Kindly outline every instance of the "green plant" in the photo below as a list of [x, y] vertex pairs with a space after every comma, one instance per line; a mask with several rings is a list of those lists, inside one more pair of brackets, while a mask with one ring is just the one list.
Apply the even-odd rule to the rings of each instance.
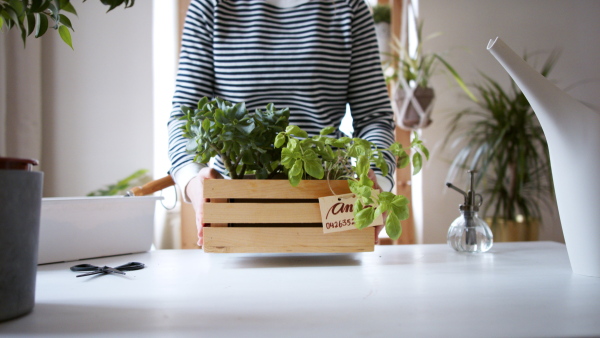
[[[496, 81], [482, 73], [484, 83], [473, 86], [479, 97], [474, 108], [467, 108], [457, 113], [450, 122], [450, 130], [444, 141], [445, 146], [453, 139], [451, 147], [458, 150], [449, 170], [448, 181], [452, 181], [459, 171], [467, 169], [477, 169], [480, 174], [475, 183], [483, 182], [485, 186], [483, 192], [486, 197], [483, 214], [492, 218], [492, 225], [496, 225], [500, 219], [515, 220], [521, 216], [527, 224], [534, 218], [539, 218], [540, 214], [539, 202], [547, 202], [554, 195], [547, 141], [527, 98], [512, 80], [507, 91]], [[541, 69], [541, 74], [547, 77], [559, 55], [554, 51], [546, 59]]]
[[375, 24], [380, 23], [391, 23], [391, 9], [389, 5], [386, 5], [378, 4], [376, 5], [371, 7], [373, 19]]
[[184, 114], [181, 119], [187, 121], [182, 130], [184, 137], [188, 138], [187, 151], [196, 154], [194, 161], [207, 164], [212, 157], [219, 155], [225, 166], [228, 175], [233, 179], [241, 179], [248, 173], [254, 173], [257, 178], [269, 178], [282, 171], [280, 164], [281, 150], [273, 148], [273, 141], [278, 133], [286, 129], [289, 122], [289, 109], [285, 108], [278, 110], [271, 104], [267, 105], [265, 110], [257, 110], [253, 113], [248, 112], [244, 103], [235, 104], [218, 98], [211, 100], [205, 97], [199, 101], [196, 109], [183, 106], [182, 110]]
[[[403, 168], [411, 163], [410, 150], [414, 152], [412, 156], [413, 174], [417, 174], [422, 169], [423, 157], [429, 158], [428, 150], [415, 132], [411, 145], [406, 150], [398, 142], [385, 149], [378, 149], [376, 145], [364, 139], [347, 137], [335, 138], [327, 136], [336, 130], [332, 127], [324, 128], [319, 135], [309, 137], [307, 132], [297, 126], [289, 125], [289, 117], [290, 113], [288, 108], [277, 110], [272, 104], [268, 104], [265, 111], [257, 109], [254, 113], [248, 112], [243, 102], [235, 104], [218, 98], [210, 100], [206, 96], [198, 102], [197, 109], [182, 106], [183, 115], [180, 119], [187, 122], [182, 128], [184, 137], [188, 138], [187, 151], [196, 154], [194, 162], [207, 163], [214, 156], [220, 156], [226, 168], [226, 174], [235, 179], [242, 179], [246, 173], [252, 172], [260, 179], [271, 178], [278, 173], [286, 174], [292, 186], [297, 186], [302, 179], [347, 179], [351, 191], [358, 196], [353, 209], [356, 227], [361, 229], [370, 225], [381, 214], [386, 213], [386, 231], [391, 238], [396, 239], [401, 235], [401, 221], [408, 218], [408, 201], [406, 197], [389, 192], [373, 193], [374, 183], [368, 176], [372, 164], [381, 170], [384, 176], [388, 174], [389, 169], [382, 153], [388, 152], [397, 158], [397, 168]], [[370, 206], [377, 204], [375, 208]]]
[[[2, 31], [6, 25], [8, 31], [16, 26], [20, 31], [22, 40], [25, 46], [27, 37], [33, 33], [36, 38], [43, 36], [50, 27], [57, 30], [62, 40], [73, 49], [71, 34], [69, 30], [74, 31], [71, 21], [64, 13], [69, 13], [77, 15], [76, 11], [70, 0], [0, 0], [0, 28]], [[135, 0], [100, 0], [102, 4], [109, 6], [108, 12], [123, 4], [128, 8], [134, 5]]]
[[374, 182], [368, 176], [372, 164], [381, 170], [383, 175], [387, 175], [389, 169], [382, 153], [387, 151], [397, 158], [397, 168], [404, 168], [411, 162], [408, 151], [413, 150], [412, 161], [414, 175], [421, 170], [424, 156], [429, 158], [429, 152], [415, 132], [411, 145], [406, 149], [396, 142], [386, 149], [378, 149], [376, 145], [364, 139], [346, 137], [336, 138], [325, 136], [335, 131], [334, 127], [324, 128], [319, 135], [311, 137], [303, 130], [296, 126], [288, 126], [285, 131], [279, 133], [275, 139], [274, 146], [278, 148], [282, 147], [281, 158], [281, 164], [285, 167], [291, 186], [297, 186], [301, 180], [309, 176], [319, 179], [347, 179], [350, 189], [358, 198], [354, 204], [353, 209], [355, 225], [359, 230], [372, 224], [374, 220], [382, 214], [387, 213], [385, 224], [386, 231], [390, 238], [397, 239], [402, 234], [401, 222], [409, 217], [408, 199], [401, 195], [396, 195], [390, 192], [373, 193]]
[[107, 185], [106, 187], [93, 191], [87, 194], [87, 196], [105, 196], [124, 195], [127, 191], [133, 187], [140, 186], [150, 181], [151, 177], [147, 175], [148, 171], [147, 169], [141, 169], [123, 179], [120, 180], [114, 184]]
[[[428, 88], [431, 77], [433, 76], [438, 65], [441, 64], [452, 76], [455, 81], [466, 94], [473, 100], [477, 100], [462, 79], [456, 70], [438, 53], [425, 53], [423, 49], [423, 40], [422, 36], [423, 24], [422, 20], [416, 19], [416, 48], [412, 54], [397, 38], [394, 42], [393, 47], [394, 53], [390, 55], [390, 61], [384, 66], [386, 69], [384, 73], [387, 82], [394, 82], [400, 84], [404, 83], [412, 88], [422, 87], [423, 88]], [[426, 39], [434, 38], [437, 35], [432, 35]]]

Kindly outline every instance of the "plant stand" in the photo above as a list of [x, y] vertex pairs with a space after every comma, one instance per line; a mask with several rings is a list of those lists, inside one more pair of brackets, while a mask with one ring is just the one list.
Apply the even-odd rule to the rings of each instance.
[[204, 220], [206, 224], [204, 230], [204, 251], [214, 253], [337, 253], [374, 251], [374, 229], [370, 227], [362, 230], [353, 230], [324, 234], [322, 226], [318, 198], [326, 196], [349, 193], [347, 181], [304, 180], [296, 187], [292, 187], [287, 180], [218, 180], [204, 181], [204, 197], [210, 199], [204, 206]]

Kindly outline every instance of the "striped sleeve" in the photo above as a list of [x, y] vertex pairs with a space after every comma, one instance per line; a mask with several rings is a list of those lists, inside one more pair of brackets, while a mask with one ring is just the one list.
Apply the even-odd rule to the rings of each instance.
[[[351, 4], [354, 14], [352, 26], [352, 33], [353, 43], [348, 96], [353, 120], [354, 136], [365, 139], [374, 143], [380, 148], [388, 148], [394, 141], [394, 127], [393, 114], [383, 75], [375, 31], [372, 16], [363, 0], [354, 0]], [[386, 178], [389, 182], [389, 187], [393, 186], [393, 175], [395, 168], [395, 158], [389, 153], [385, 151], [384, 156], [388, 164], [389, 172]], [[379, 170], [375, 168], [376, 173], [381, 174]]]
[[192, 177], [205, 165], [193, 163], [193, 155], [186, 152], [187, 140], [183, 138], [181, 128], [186, 123], [178, 119], [182, 116], [181, 106], [194, 107], [203, 96], [213, 97], [214, 73], [212, 42], [213, 36], [213, 13], [216, 2], [192, 0], [186, 16], [182, 37], [182, 44], [179, 61], [179, 67], [176, 79], [176, 85], [172, 103], [172, 109], [168, 125], [168, 138], [169, 156], [172, 166], [170, 172], [179, 186], [183, 188]]

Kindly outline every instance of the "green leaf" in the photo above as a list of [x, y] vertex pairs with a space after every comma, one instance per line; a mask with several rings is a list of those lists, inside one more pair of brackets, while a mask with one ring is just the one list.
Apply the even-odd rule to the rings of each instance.
[[415, 153], [413, 156], [412, 160], [413, 164], [413, 175], [415, 175], [419, 173], [422, 168], [422, 157], [420, 153]]
[[286, 140], [286, 138], [285, 133], [278, 133], [276, 137], [274, 143], [274, 147], [277, 148], [278, 148], [282, 147]]
[[297, 126], [295, 125], [291, 125], [286, 128], [285, 132], [288, 134], [304, 138], [308, 137], [308, 134], [303, 130]]
[[398, 157], [397, 164], [397, 168], [404, 168], [410, 164], [410, 159], [409, 155], [405, 152], [405, 153]]
[[392, 213], [388, 213], [385, 223], [385, 226], [386, 232], [391, 239], [396, 240], [401, 236], [402, 230], [400, 221], [396, 215]]
[[4, 9], [5, 11], [8, 15], [15, 25], [19, 25], [20, 21], [17, 12], [11, 7], [5, 7]]
[[328, 135], [334, 132], [337, 129], [334, 127], [330, 127], [332, 126], [324, 128], [320, 131], [320, 135]]
[[44, 10], [42, 7], [42, 4], [44, 4], [43, 0], [33, 0], [31, 1], [30, 12], [33, 13], [38, 13]]
[[304, 160], [304, 168], [306, 172], [306, 173], [315, 178], [319, 179], [323, 179], [324, 175], [324, 170], [323, 166], [321, 162], [318, 158], [314, 158], [312, 159], [308, 159]]
[[72, 26], [71, 22], [69, 18], [62, 14], [59, 15], [60, 19], [59, 22], [64, 25], [70, 29], [74, 31], [73, 27]]
[[289, 175], [294, 177], [299, 176], [301, 176], [303, 172], [303, 162], [301, 159], [297, 159], [292, 167], [289, 172]]
[[27, 35], [29, 36], [35, 29], [36, 24], [35, 15], [31, 13], [30, 13], [26, 15], [27, 19]]
[[298, 176], [289, 176], [289, 180], [291, 185], [295, 187], [298, 186], [301, 180], [301, 176], [300, 175]]
[[403, 149], [401, 144], [396, 142], [394, 142], [388, 149], [394, 156], [398, 157], [405, 153], [405, 151]]
[[283, 148], [281, 154], [281, 164], [286, 168], [291, 168], [294, 163], [294, 157], [292, 151], [288, 148]]
[[375, 211], [373, 207], [366, 207], [355, 213], [355, 224], [358, 229], [362, 229], [367, 227], [373, 223], [374, 219]]
[[48, 19], [45, 14], [41, 13], [36, 13], [35, 15], [37, 19], [35, 31], [35, 37], [38, 38], [44, 35], [46, 32], [48, 28]]
[[60, 36], [63, 41], [74, 50], [72, 43], [71, 36], [69, 29], [66, 26], [62, 25], [58, 28], [59, 34]]
[[367, 156], [363, 155], [359, 155], [357, 159], [356, 166], [356, 172], [357, 174], [362, 176], [367, 174], [370, 168], [370, 162]]
[[78, 15], [75, 9], [71, 3], [70, 4], [70, 1], [63, 5], [61, 3], [61, 10], [71, 13], [77, 16]]
[[424, 154], [427, 160], [429, 160], [429, 150], [421, 143], [420, 143], [416, 145], [416, 148]]

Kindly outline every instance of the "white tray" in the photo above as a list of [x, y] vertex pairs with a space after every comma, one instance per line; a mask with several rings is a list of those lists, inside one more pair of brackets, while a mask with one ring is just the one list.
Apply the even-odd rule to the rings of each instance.
[[152, 246], [154, 231], [154, 212], [157, 201], [164, 198], [159, 196], [145, 196], [135, 197], [111, 196], [103, 197], [43, 198], [42, 202], [38, 258], [38, 264], [50, 263], [148, 251]]

